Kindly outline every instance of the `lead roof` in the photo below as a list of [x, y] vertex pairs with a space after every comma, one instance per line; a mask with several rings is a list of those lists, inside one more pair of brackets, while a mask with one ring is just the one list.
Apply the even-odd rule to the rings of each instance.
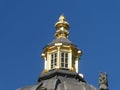
[[[91, 85], [86, 82], [85, 82], [83, 78], [79, 76], [80, 75], [74, 72], [63, 70], [54, 70], [52, 71], [51, 71], [45, 74], [41, 74], [39, 78], [38, 83], [32, 86], [24, 87], [17, 90], [98, 90], [93, 86]], [[45, 77], [49, 77], [50, 78], [45, 78]]]

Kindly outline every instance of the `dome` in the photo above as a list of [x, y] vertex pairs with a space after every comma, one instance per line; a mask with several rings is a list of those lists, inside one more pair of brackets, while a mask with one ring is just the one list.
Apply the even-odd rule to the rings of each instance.
[[79, 75], [78, 73], [73, 72], [65, 70], [54, 70], [47, 73], [43, 74], [42, 73], [39, 77], [38, 82], [36, 85], [25, 87], [17, 90], [97, 90], [95, 87], [89, 84], [80, 76]]
[[53, 41], [43, 48], [43, 51], [42, 56], [44, 60], [44, 69], [42, 73], [39, 77], [37, 82], [35, 85], [27, 86], [22, 88], [16, 89], [19, 90], [108, 90], [108, 85], [107, 76], [106, 72], [105, 74], [100, 74], [99, 81], [99, 88], [97, 89], [93, 86], [85, 81], [83, 77], [77, 72], [79, 71], [78, 64], [79, 60], [82, 54], [81, 50], [78, 49], [77, 46], [72, 43], [68, 38], [69, 33], [68, 28], [69, 30], [69, 24], [66, 20], [65, 16], [63, 15], [61, 15], [58, 22], [55, 25], [56, 31], [55, 35], [55, 39]]

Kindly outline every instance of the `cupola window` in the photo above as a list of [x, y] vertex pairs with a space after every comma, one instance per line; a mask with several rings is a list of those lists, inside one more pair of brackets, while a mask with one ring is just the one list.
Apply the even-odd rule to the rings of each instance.
[[68, 68], [68, 53], [61, 53], [61, 67], [64, 68]]
[[57, 64], [57, 53], [52, 53], [51, 56], [51, 69], [53, 69]]

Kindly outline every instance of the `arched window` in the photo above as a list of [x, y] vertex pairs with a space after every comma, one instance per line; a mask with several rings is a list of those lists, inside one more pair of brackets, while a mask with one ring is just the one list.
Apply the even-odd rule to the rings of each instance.
[[62, 52], [61, 55], [61, 68], [68, 68], [68, 53], [64, 52]]
[[52, 53], [51, 56], [51, 69], [53, 69], [57, 64], [57, 53]]

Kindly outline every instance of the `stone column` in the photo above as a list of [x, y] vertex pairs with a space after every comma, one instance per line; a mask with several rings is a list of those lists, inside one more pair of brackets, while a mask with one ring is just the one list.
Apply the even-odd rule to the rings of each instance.
[[70, 53], [68, 55], [68, 68], [71, 69], [72, 69], [72, 50], [70, 50]]
[[57, 67], [55, 68], [60, 68], [60, 61], [61, 63], [60, 58], [60, 47], [58, 47], [57, 56]]
[[78, 72], [78, 56], [75, 60], [75, 67], [77, 74]]

